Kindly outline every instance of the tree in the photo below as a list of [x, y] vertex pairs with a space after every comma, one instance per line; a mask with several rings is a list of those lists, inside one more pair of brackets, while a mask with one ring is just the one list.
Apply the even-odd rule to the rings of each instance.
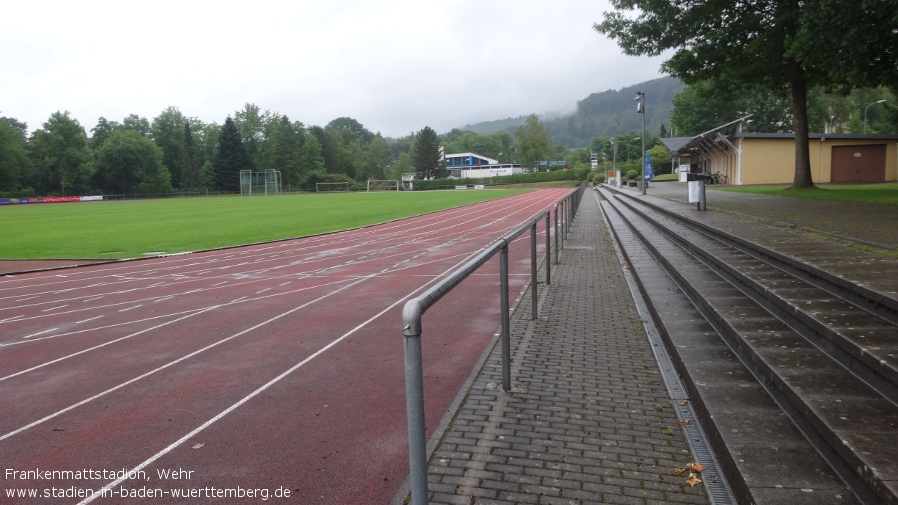
[[94, 169], [91, 153], [87, 145], [87, 138], [84, 128], [66, 112], [54, 112], [48, 121], [42, 124], [43, 128], [34, 132], [29, 141], [29, 150], [34, 172], [32, 177], [37, 191], [47, 193], [76, 194], [89, 191], [90, 187], [89, 181]]
[[94, 183], [103, 191], [107, 193], [129, 194], [140, 191], [157, 193], [171, 192], [170, 176], [167, 169], [163, 164], [163, 151], [152, 141], [135, 130], [121, 130], [113, 133], [103, 144], [97, 152], [96, 171], [93, 177]]
[[25, 171], [28, 162], [26, 137], [25, 133], [27, 126], [12, 118], [0, 117], [0, 192], [11, 192], [19, 189], [22, 175]]
[[367, 146], [376, 136], [355, 119], [348, 117], [341, 117], [329, 122], [324, 129], [338, 137], [343, 131], [347, 131], [351, 133], [353, 137], [357, 138], [363, 146]]
[[300, 122], [292, 123], [287, 116], [281, 116], [273, 122], [276, 126], [272, 131], [266, 151], [270, 160], [269, 168], [281, 171], [282, 180], [285, 185], [300, 186], [305, 173], [302, 161], [302, 150], [306, 135]]
[[759, 86], [774, 93], [787, 89], [791, 102], [792, 127], [796, 140], [794, 187], [812, 187], [809, 149], [808, 90], [818, 85], [830, 88], [859, 87], [898, 82], [898, 19], [895, 0], [823, 0], [812, 2], [800, 0], [755, 0], [751, 2], [671, 2], [667, 0], [610, 0], [615, 12], [605, 12], [603, 21], [594, 25], [594, 29], [615, 39], [627, 55], [655, 55], [672, 49], [676, 51], [662, 66], [662, 70], [690, 84], [709, 80], [720, 93], [732, 94], [745, 85]]
[[122, 129], [122, 125], [114, 121], [109, 121], [104, 117], [100, 117], [96, 126], [91, 130], [92, 134], [89, 140], [89, 147], [94, 151], [98, 150], [107, 139], [116, 131]]
[[361, 174], [357, 177], [359, 181], [370, 179], [385, 179], [385, 170], [389, 163], [389, 148], [384, 138], [378, 133], [364, 151], [364, 160], [362, 164]]
[[524, 125], [520, 126], [517, 132], [517, 152], [519, 161], [522, 166], [531, 167], [535, 167], [539, 161], [547, 160], [553, 151], [551, 136], [546, 132], [542, 124], [539, 120], [536, 114], [531, 114], [525, 121]]
[[252, 169], [251, 163], [243, 144], [240, 133], [234, 121], [228, 116], [222, 128], [218, 141], [218, 149], [212, 162], [213, 186], [220, 191], [239, 191], [239, 171]]
[[272, 114], [267, 110], [263, 112], [259, 106], [251, 103], [246, 103], [243, 110], [235, 113], [234, 120], [242, 139], [248, 157], [253, 168], [261, 170], [265, 168], [263, 161], [263, 147], [267, 137], [269, 123], [272, 121]]
[[196, 191], [202, 187], [202, 181], [201, 166], [198, 164], [196, 143], [190, 126], [190, 122], [185, 120], [184, 125], [184, 140], [183, 159], [181, 165], [182, 169], [180, 184], [181, 189], [187, 191]]
[[146, 137], [151, 137], [151, 130], [150, 123], [147, 118], [138, 116], [135, 114], [131, 114], [123, 120], [121, 127], [124, 129], [129, 129], [138, 131], [142, 135]]
[[300, 162], [302, 178], [304, 181], [306, 174], [312, 172], [325, 172], [325, 162], [321, 151], [321, 147], [316, 136], [312, 135], [306, 135], [304, 142], [300, 150]]
[[436, 133], [431, 127], [425, 127], [415, 135], [415, 139], [412, 160], [416, 178], [425, 180], [430, 179], [444, 178], [446, 175], [446, 170], [441, 155], [440, 144]]
[[184, 126], [187, 120], [177, 107], [171, 106], [163, 110], [158, 116], [153, 119], [151, 130], [152, 137], [158, 147], [162, 149], [163, 157], [162, 161], [163, 165], [169, 168], [172, 182], [175, 187], [182, 187], [182, 177], [184, 170], [185, 144]]
[[319, 126], [312, 126], [308, 128], [308, 132], [315, 137], [319, 147], [319, 154], [321, 157], [324, 165], [324, 169], [333, 174], [339, 164], [337, 150], [337, 142], [333, 135], [325, 129]]

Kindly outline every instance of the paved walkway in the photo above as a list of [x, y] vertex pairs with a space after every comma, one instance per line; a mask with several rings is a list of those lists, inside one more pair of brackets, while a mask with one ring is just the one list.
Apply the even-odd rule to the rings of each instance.
[[[884, 249], [898, 250], [898, 206], [882, 204], [813, 200], [766, 195], [718, 191], [712, 186], [706, 186], [706, 202], [709, 210], [728, 212], [743, 218], [749, 217], [764, 223], [790, 227], [799, 227], [811, 232], [815, 232], [867, 244]], [[651, 183], [646, 194], [684, 203], [688, 202], [688, 192], [686, 183], [672, 182]]]
[[431, 461], [428, 473], [432, 504], [594, 504], [709, 503], [703, 487], [687, 485], [687, 474], [676, 475], [674, 471], [694, 461], [665, 386], [593, 192], [589, 190], [584, 197], [558, 266], [553, 265], [551, 286], [540, 285], [540, 319], [531, 322], [528, 295], [514, 314], [512, 325], [512, 392], [502, 391], [500, 345], [492, 351], [480, 375], [474, 381]]
[[[530, 322], [530, 297], [525, 295], [512, 320], [512, 391], [506, 394], [501, 387], [501, 361], [499, 345], [491, 351], [480, 374], [474, 379], [431, 460], [429, 471], [430, 504], [474, 504], [709, 503], [703, 485], [692, 487], [674, 470], [694, 461], [662, 377], [592, 190], [586, 192], [559, 266], [553, 265], [551, 286], [540, 285], [540, 320]], [[883, 272], [898, 272], [897, 259], [845, 246], [846, 241], [872, 245], [881, 249], [898, 250], [898, 210], [895, 206], [814, 201], [708, 190], [708, 212], [698, 212], [688, 199], [685, 183], [655, 183], [649, 188], [647, 197], [652, 203], [740, 235], [810, 263], [818, 261], [809, 251], [828, 252], [832, 259], [817, 265], [891, 296], [898, 296], [898, 281]], [[408, 496], [400, 491], [393, 503], [400, 503]]]

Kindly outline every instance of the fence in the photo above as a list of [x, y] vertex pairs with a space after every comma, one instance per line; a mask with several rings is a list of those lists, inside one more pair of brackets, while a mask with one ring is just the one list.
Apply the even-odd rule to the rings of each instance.
[[[531, 318], [538, 319], [537, 286], [536, 232], [539, 221], [546, 219], [546, 285], [550, 284], [551, 245], [550, 240], [550, 211], [546, 210], [536, 215], [517, 229], [498, 240], [467, 263], [419, 296], [406, 302], [403, 311], [403, 328], [409, 449], [411, 496], [413, 505], [427, 505], [428, 499], [427, 466], [421, 337], [423, 315], [434, 304], [495, 255], [500, 254], [500, 301], [503, 390], [511, 390], [510, 325], [508, 286], [508, 244], [527, 231], [531, 230], [531, 280], [530, 285], [532, 300]], [[581, 184], [579, 188], [553, 206], [555, 216], [556, 264], [558, 264], [560, 234], [562, 247], [586, 186]], [[562, 222], [559, 230], [559, 217]]]

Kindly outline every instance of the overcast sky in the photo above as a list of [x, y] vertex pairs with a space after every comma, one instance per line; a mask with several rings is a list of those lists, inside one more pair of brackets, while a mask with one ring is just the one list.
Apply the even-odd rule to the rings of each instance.
[[615, 43], [591, 29], [609, 7], [605, 0], [369, 0], [153, 1], [48, 0], [7, 2], [0, 17], [0, 114], [28, 123], [30, 132], [40, 127], [54, 111], [69, 111], [89, 133], [101, 116], [119, 122], [130, 113], [152, 119], [168, 106], [176, 106], [186, 116], [219, 123], [249, 102], [310, 125], [325, 125], [335, 118], [349, 116], [383, 136], [402, 137], [429, 125], [440, 133], [472, 123], [534, 113], [574, 111], [577, 101], [592, 93], [621, 88], [659, 77], [660, 58], [625, 57]]

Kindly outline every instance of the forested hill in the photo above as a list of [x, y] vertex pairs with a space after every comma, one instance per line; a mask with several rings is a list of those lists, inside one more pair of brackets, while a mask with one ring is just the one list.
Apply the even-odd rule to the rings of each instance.
[[[646, 98], [646, 130], [655, 135], [659, 135], [661, 124], [669, 128], [674, 96], [684, 88], [684, 84], [679, 80], [671, 77], [664, 77], [616, 90], [610, 90], [593, 94], [577, 102], [577, 109], [573, 114], [552, 119], [548, 119], [540, 115], [546, 130], [555, 142], [562, 142], [569, 148], [586, 146], [594, 137], [611, 136], [642, 130], [642, 118], [636, 111], [634, 96], [637, 91], [644, 91]], [[514, 134], [520, 125], [524, 123], [526, 116], [479, 123], [466, 126], [462, 129], [481, 134], [489, 134], [505, 130]]]

